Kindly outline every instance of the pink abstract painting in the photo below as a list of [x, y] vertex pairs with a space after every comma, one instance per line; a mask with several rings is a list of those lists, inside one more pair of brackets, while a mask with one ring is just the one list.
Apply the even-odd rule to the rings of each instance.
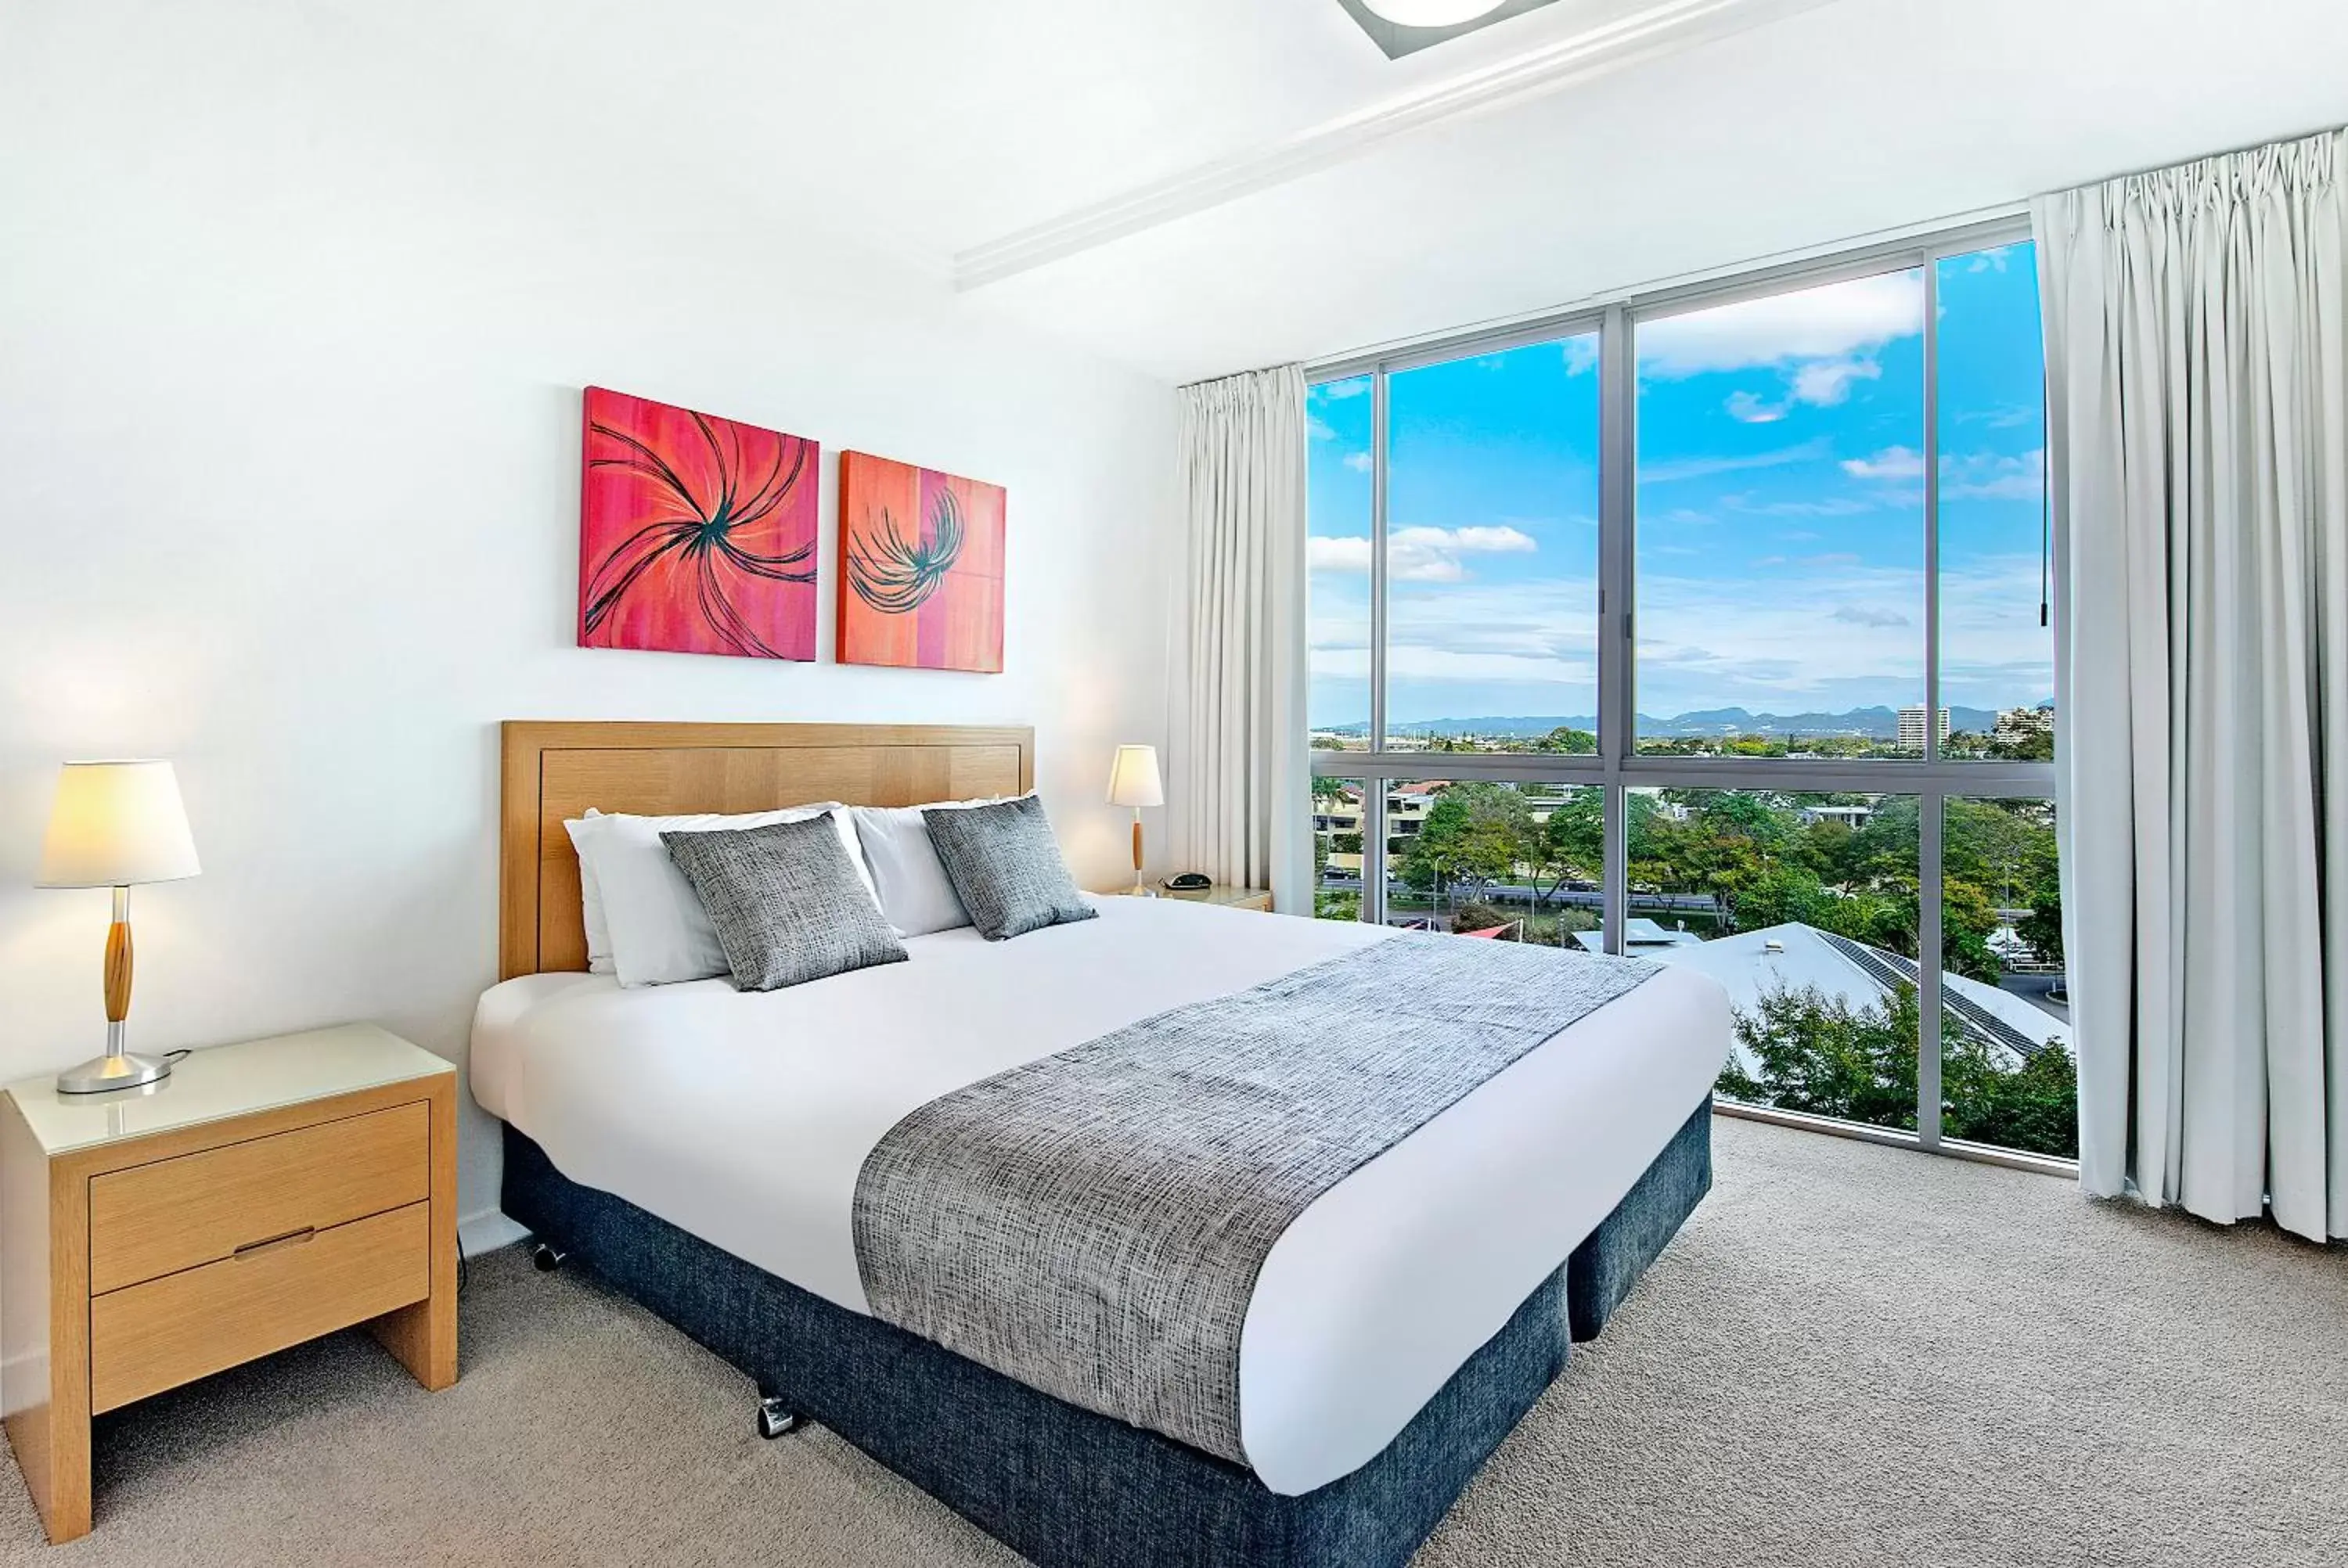
[[810, 661], [816, 655], [819, 446], [813, 441], [592, 386], [585, 393], [580, 570], [579, 645]]

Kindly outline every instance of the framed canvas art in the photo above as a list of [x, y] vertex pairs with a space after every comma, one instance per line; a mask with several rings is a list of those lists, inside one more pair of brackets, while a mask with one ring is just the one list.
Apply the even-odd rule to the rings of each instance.
[[819, 446], [813, 441], [591, 386], [585, 392], [580, 569], [579, 646], [811, 661], [816, 656]]
[[997, 673], [1003, 670], [1005, 491], [999, 487], [854, 452], [841, 454], [839, 481], [842, 569], [839, 597], [839, 660], [845, 663]]

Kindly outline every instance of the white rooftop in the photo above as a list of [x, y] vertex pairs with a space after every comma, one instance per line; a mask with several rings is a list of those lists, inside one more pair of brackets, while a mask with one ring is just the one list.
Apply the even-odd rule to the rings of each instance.
[[[1626, 951], [1660, 961], [1694, 967], [1721, 982], [1734, 1006], [1746, 1012], [1756, 1010], [1762, 995], [1770, 990], [1812, 989], [1855, 1007], [1878, 1005], [1889, 992], [1887, 983], [1867, 970], [1825, 933], [1802, 923], [1788, 923], [1709, 941], [1699, 941], [1692, 933], [1666, 930], [1649, 918], [1626, 921]], [[1945, 999], [1969, 1004], [2026, 1040], [2072, 1046], [2069, 1023], [1997, 987], [1944, 971], [1941, 983]], [[1895, 968], [1902, 963], [1890, 954], [1878, 954], [1879, 960]], [[1592, 946], [1596, 933], [1581, 933], [1584, 946]], [[1744, 1057], [1746, 1071], [1755, 1071], [1758, 1064]], [[1643, 939], [1642, 927], [1652, 933], [1653, 939]]]

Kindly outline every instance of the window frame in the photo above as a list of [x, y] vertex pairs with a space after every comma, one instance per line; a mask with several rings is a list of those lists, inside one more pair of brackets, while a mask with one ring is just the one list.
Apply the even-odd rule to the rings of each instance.
[[[1944, 1141], [1941, 1125], [1941, 979], [1944, 963], [1941, 845], [1944, 802], [1950, 798], [2038, 798], [2057, 801], [2058, 764], [1965, 759], [1942, 756], [1938, 725], [1927, 720], [1922, 757], [1871, 759], [1679, 757], [1636, 752], [1635, 718], [1637, 327], [1641, 323], [1803, 288], [1920, 267], [1923, 279], [1925, 713], [1941, 709], [1939, 268], [1943, 260], [2033, 239], [2026, 216], [1972, 224], [1683, 284], [1636, 291], [1497, 326], [1308, 364], [1308, 383], [1370, 377], [1373, 398], [1369, 744], [1365, 751], [1311, 751], [1312, 772], [1363, 782], [1375, 831], [1365, 831], [1361, 918], [1383, 922], [1388, 882], [1383, 804], [1392, 784], [1426, 778], [1597, 786], [1604, 788], [1605, 851], [1602, 932], [1607, 951], [1620, 954], [1629, 911], [1625, 792], [1644, 787], [1913, 794], [1920, 802], [1919, 954], [1943, 955], [1940, 962], [1921, 962], [1917, 1128], [1912, 1139], [1900, 1131], [1829, 1125], [1834, 1131], [2037, 1169], [2075, 1170], [2074, 1163]], [[1596, 331], [1600, 342], [1598, 748], [1594, 754], [1431, 753], [1386, 749], [1388, 377], [1395, 373]], [[2068, 692], [2059, 607], [2065, 602], [2067, 568], [2059, 530], [2053, 542], [2054, 640], [2057, 692]], [[1824, 1121], [1752, 1107], [1766, 1120]]]

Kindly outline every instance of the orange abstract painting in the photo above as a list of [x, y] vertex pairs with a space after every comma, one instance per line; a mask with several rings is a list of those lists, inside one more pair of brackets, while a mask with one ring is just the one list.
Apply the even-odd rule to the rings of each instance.
[[995, 673], [1003, 667], [1005, 491], [999, 487], [853, 452], [844, 452], [839, 466], [842, 550], [838, 633], [840, 662]]

